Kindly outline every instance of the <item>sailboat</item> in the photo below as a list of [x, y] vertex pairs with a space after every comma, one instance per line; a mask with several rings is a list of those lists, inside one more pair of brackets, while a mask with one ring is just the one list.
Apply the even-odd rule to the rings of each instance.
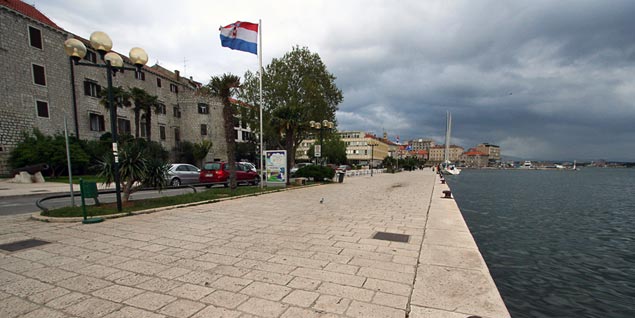
[[446, 113], [446, 129], [445, 144], [444, 161], [442, 165], [442, 172], [447, 175], [456, 175], [460, 174], [461, 170], [451, 163], [449, 159], [450, 144], [451, 134], [451, 114], [448, 110]]

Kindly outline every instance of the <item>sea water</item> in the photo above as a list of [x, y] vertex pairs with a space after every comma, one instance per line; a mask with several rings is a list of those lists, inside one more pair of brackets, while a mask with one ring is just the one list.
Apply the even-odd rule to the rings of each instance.
[[635, 169], [603, 168], [583, 168], [579, 171], [543, 170], [464, 170], [460, 175], [446, 177], [454, 196], [486, 262], [512, 317], [574, 317], [635, 318]]

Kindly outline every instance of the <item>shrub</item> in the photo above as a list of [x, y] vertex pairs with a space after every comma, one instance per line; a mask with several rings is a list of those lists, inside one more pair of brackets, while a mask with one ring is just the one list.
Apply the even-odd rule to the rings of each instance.
[[310, 165], [299, 169], [295, 174], [297, 178], [298, 177], [312, 178], [316, 181], [322, 181], [325, 179], [333, 179], [335, 174], [335, 170], [327, 166]]
[[[50, 176], [57, 176], [67, 171], [66, 143], [64, 135], [58, 134], [51, 136], [46, 136], [36, 129], [31, 133], [23, 133], [23, 139], [11, 153], [9, 163], [12, 168], [18, 168], [30, 165], [45, 163], [50, 167]], [[69, 143], [71, 159], [73, 169], [81, 171], [85, 170], [89, 163], [89, 157], [84, 150], [81, 143], [74, 136], [69, 136]]]

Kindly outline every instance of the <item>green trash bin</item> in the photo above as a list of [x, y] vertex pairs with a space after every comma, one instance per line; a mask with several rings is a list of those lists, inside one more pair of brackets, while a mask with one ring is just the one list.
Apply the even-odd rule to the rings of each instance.
[[84, 224], [99, 223], [105, 220], [102, 218], [88, 218], [87, 213], [85, 201], [86, 198], [91, 198], [95, 200], [95, 205], [99, 205], [98, 195], [99, 193], [97, 187], [96, 182], [85, 182], [80, 177], [80, 188], [81, 198], [83, 217], [84, 218], [82, 222]]

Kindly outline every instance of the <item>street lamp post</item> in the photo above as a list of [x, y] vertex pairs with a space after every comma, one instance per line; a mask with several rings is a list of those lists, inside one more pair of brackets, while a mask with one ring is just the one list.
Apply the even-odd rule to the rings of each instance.
[[374, 164], [374, 147], [377, 146], [378, 146], [378, 144], [374, 142], [369, 142], [368, 145], [369, 146], [371, 147], [371, 158], [370, 163], [371, 173], [371, 177], [373, 176]]
[[322, 154], [323, 148], [323, 130], [327, 129], [331, 129], [334, 127], [334, 123], [327, 120], [323, 120], [320, 124], [320, 122], [312, 121], [309, 122], [311, 128], [313, 128], [319, 130], [320, 134], [320, 149], [319, 153], [315, 152], [316, 161], [316, 165], [317, 163], [317, 157], [322, 157], [321, 152]]
[[122, 59], [120, 55], [114, 52], [109, 52], [112, 47], [112, 42], [109, 36], [105, 32], [98, 31], [91, 33], [90, 40], [91, 46], [99, 52], [104, 65], [79, 62], [85, 56], [87, 51], [85, 45], [80, 41], [74, 38], [68, 39], [64, 42], [64, 48], [66, 53], [75, 65], [80, 65], [103, 68], [106, 68], [108, 91], [108, 102], [110, 114], [112, 141], [112, 150], [114, 158], [113, 167], [117, 206], [117, 210], [121, 213], [122, 209], [120, 179], [118, 151], [117, 114], [117, 110], [114, 102], [112, 78], [118, 72], [123, 72], [125, 70], [132, 70], [139, 71], [148, 62], [148, 54], [141, 48], [135, 47], [130, 50], [129, 55], [131, 61], [137, 68], [125, 67]]

